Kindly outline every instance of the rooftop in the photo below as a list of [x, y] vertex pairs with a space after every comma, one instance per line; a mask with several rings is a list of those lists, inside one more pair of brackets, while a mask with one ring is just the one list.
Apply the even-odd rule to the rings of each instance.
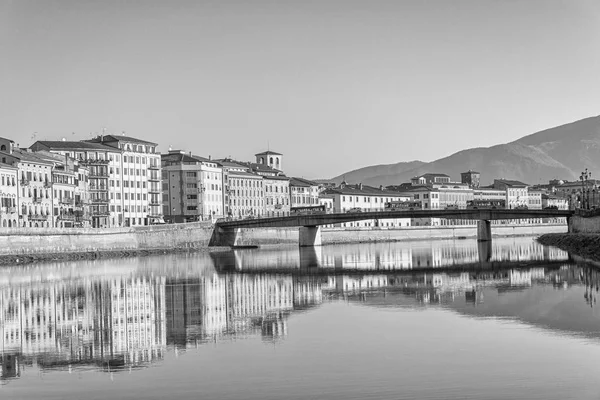
[[307, 180], [303, 178], [294, 177], [290, 178], [290, 184], [291, 186], [304, 187], [318, 186], [318, 183], [308, 180]]
[[140, 144], [157, 146], [159, 144], [152, 142], [146, 141], [128, 136], [122, 135], [101, 135], [94, 138], [86, 141], [96, 143], [111, 142], [117, 142], [121, 141], [126, 142]]
[[99, 143], [95, 143], [80, 141], [37, 141], [29, 147], [31, 149], [35, 151], [42, 150], [42, 148], [46, 148], [52, 150], [100, 150], [107, 151], [120, 152], [120, 150]]
[[255, 154], [255, 156], [268, 155], [283, 155], [280, 153], [268, 150], [263, 152]]

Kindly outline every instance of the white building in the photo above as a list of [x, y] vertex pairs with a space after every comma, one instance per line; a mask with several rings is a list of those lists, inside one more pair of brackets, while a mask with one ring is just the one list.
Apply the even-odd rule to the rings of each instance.
[[18, 209], [17, 205], [18, 195], [18, 189], [17, 185], [18, 179], [18, 170], [16, 167], [0, 162], [0, 227], [7, 228], [17, 227], [18, 215]]
[[[334, 213], [342, 213], [354, 211], [370, 212], [385, 211], [385, 202], [398, 201], [406, 201], [410, 198], [399, 193], [386, 190], [383, 187], [377, 188], [360, 184], [350, 185], [343, 182], [339, 187], [327, 189], [321, 193], [320, 197], [332, 199]], [[404, 218], [400, 219], [373, 219], [339, 224], [342, 227], [391, 227], [410, 226], [410, 218]]]

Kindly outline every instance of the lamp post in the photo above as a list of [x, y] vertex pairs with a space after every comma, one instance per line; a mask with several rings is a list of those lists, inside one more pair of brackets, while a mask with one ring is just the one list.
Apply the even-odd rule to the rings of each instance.
[[586, 200], [586, 190], [588, 185], [588, 181], [591, 176], [591, 172], [589, 172], [587, 168], [581, 173], [580, 178], [582, 186], [581, 203], [581, 208], [585, 209], [589, 209], [589, 191], [588, 189], [587, 198], [587, 203]]

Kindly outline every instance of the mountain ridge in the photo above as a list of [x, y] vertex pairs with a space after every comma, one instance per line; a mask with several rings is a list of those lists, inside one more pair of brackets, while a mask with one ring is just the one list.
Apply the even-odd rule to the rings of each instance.
[[447, 156], [430, 162], [414, 161], [369, 166], [353, 170], [330, 179], [331, 182], [339, 183], [345, 178], [348, 183], [361, 183], [374, 186], [383, 185], [395, 185], [409, 181], [412, 177], [429, 172], [449, 174], [453, 180], [460, 181], [460, 173], [470, 169], [480, 172], [482, 185], [492, 183], [494, 179], [502, 178], [519, 180], [529, 184], [546, 183], [551, 179], [577, 180], [580, 172], [587, 168], [592, 171], [600, 169], [600, 116], [593, 116], [530, 134], [508, 143], [495, 145], [488, 147], [478, 147], [461, 150]]

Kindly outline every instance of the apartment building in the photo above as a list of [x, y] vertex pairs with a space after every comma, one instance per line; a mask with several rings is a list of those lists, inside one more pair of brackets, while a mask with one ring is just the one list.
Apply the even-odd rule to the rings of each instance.
[[259, 218], [265, 214], [265, 189], [263, 176], [253, 173], [251, 169], [247, 164], [236, 162], [230, 159], [217, 160], [223, 169], [223, 194], [225, 215], [234, 218], [243, 218], [254, 217]]
[[290, 190], [290, 207], [302, 207], [319, 205], [319, 186], [317, 183], [301, 178], [292, 177], [289, 184]]
[[0, 152], [1, 160], [5, 163], [17, 168], [19, 178], [17, 181], [19, 216], [18, 226], [27, 227], [51, 227], [53, 223], [53, 218], [51, 184], [51, 178], [53, 163], [39, 157], [34, 153], [17, 148], [12, 140], [0, 138]]
[[18, 189], [17, 185], [18, 177], [18, 169], [15, 167], [4, 163], [0, 163], [0, 227], [5, 228], [18, 227], [17, 222], [19, 218], [17, 203], [18, 205]]
[[[122, 177], [122, 150], [99, 143], [82, 141], [64, 141], [37, 141], [29, 148], [36, 153], [45, 151], [71, 157], [77, 162], [78, 170], [78, 182], [76, 191], [79, 195], [79, 199], [75, 198], [77, 204], [76, 211], [76, 221], [78, 226], [90, 226], [95, 228], [124, 226], [123, 201], [122, 187], [124, 183]], [[88, 195], [83, 194], [87, 189]]]
[[223, 176], [222, 167], [215, 161], [178, 150], [172, 150], [161, 156], [162, 180], [162, 204], [165, 220], [171, 222], [188, 222], [213, 219], [223, 215]]
[[122, 225], [126, 226], [143, 225], [148, 225], [162, 220], [162, 211], [159, 199], [159, 184], [161, 180], [160, 166], [161, 162], [161, 156], [157, 149], [158, 144], [123, 135], [101, 135], [86, 142], [101, 144], [121, 151], [121, 162], [120, 167], [122, 171], [121, 177], [123, 185], [120, 189], [111, 187], [111, 200], [118, 193], [122, 193]]

